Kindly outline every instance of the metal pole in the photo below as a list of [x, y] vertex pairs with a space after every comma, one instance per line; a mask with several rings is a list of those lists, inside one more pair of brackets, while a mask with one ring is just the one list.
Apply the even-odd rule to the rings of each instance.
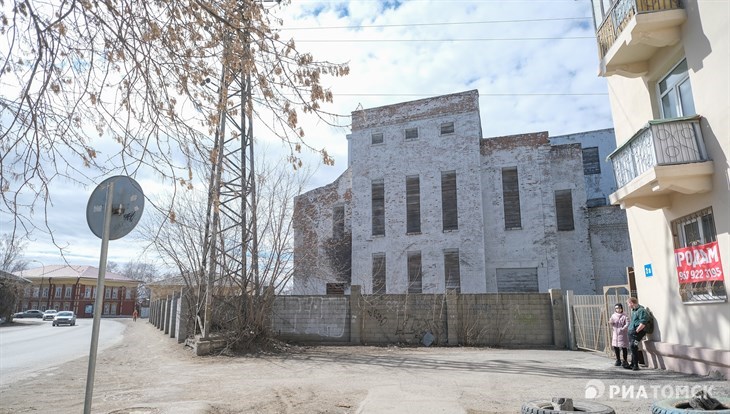
[[104, 281], [106, 269], [112, 205], [112, 199], [114, 187], [114, 182], [113, 180], [108, 183], [105, 209], [104, 224], [102, 236], [102, 241], [99, 270], [94, 308], [94, 313], [92, 335], [90, 348], [89, 359], [84, 407], [84, 414], [90, 414], [93, 391], [95, 370], [101, 314], [103, 304], [104, 286]]

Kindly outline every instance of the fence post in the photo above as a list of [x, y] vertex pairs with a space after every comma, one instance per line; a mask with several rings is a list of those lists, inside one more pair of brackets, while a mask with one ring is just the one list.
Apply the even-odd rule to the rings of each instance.
[[549, 289], [549, 294], [551, 302], [552, 312], [554, 346], [562, 349], [566, 348], [566, 329], [565, 306], [562, 293], [560, 289]]
[[352, 285], [350, 291], [350, 299], [349, 303], [350, 307], [350, 343], [354, 345], [360, 345], [361, 343], [362, 310], [361, 303], [361, 285]]
[[567, 324], [567, 334], [568, 348], [571, 350], [576, 350], [577, 348], [575, 340], [574, 325], [573, 305], [574, 301], [574, 291], [568, 289], [565, 296], [565, 308]]
[[458, 296], [454, 290], [447, 290], [446, 297], [447, 327], [447, 344], [451, 346], [457, 346], [459, 343], [459, 335], [458, 337], [459, 328]]

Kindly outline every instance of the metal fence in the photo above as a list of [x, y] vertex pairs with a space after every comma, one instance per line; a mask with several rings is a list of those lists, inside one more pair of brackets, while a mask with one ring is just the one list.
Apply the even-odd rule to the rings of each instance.
[[620, 303], [624, 304], [628, 298], [628, 294], [623, 294], [616, 291], [612, 293], [607, 293], [603, 295], [573, 295], [572, 300], [571, 309], [574, 327], [575, 343], [578, 348], [602, 352], [609, 354], [613, 353], [611, 345], [611, 331], [608, 321], [612, 312], [614, 303]]

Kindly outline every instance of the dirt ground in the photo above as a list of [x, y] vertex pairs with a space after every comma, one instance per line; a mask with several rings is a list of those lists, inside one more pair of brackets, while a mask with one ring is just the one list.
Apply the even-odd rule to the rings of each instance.
[[[133, 414], [172, 413], [420, 413], [519, 413], [523, 402], [561, 396], [585, 401], [586, 396], [598, 398], [587, 400], [611, 406], [617, 413], [647, 413], [654, 400], [673, 396], [685, 387], [709, 387], [713, 396], [730, 397], [730, 382], [649, 369], [634, 372], [613, 366], [611, 359], [596, 353], [572, 351], [487, 349], [480, 348], [326, 347], [293, 348], [291, 353], [250, 357], [199, 357], [143, 320], [134, 323], [129, 319], [122, 343], [98, 354], [92, 412]], [[0, 413], [82, 413], [88, 360], [81, 358], [4, 387], [0, 391]]]

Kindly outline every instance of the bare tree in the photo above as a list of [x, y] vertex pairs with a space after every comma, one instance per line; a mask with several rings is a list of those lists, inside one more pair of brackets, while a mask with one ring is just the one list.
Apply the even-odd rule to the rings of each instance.
[[[260, 251], [258, 277], [250, 269], [240, 277], [227, 277], [223, 271], [219, 273], [212, 288], [215, 299], [214, 320], [219, 334], [226, 337], [230, 348], [248, 348], [263, 344], [270, 338], [269, 319], [274, 295], [287, 287], [293, 275], [293, 238], [292, 221], [294, 197], [301, 193], [311, 173], [307, 168], [293, 170], [284, 163], [271, 163], [261, 157], [257, 162], [257, 186], [256, 201], [258, 221], [257, 231]], [[207, 254], [204, 250], [207, 199], [205, 194], [190, 192], [179, 196], [177, 203], [179, 209], [169, 214], [156, 214], [155, 218], [143, 221], [143, 233], [150, 235], [150, 241], [168, 267], [176, 267], [186, 286], [194, 297], [190, 302], [195, 310], [195, 316], [202, 314], [205, 300], [206, 275], [202, 266]], [[233, 223], [223, 223], [233, 229], [224, 235], [235, 239], [243, 229]], [[160, 226], [160, 220], [167, 221], [168, 225]], [[168, 199], [158, 204], [170, 203]]]
[[28, 261], [24, 260], [23, 255], [27, 242], [16, 237], [10, 233], [0, 234], [0, 270], [10, 273], [25, 270], [28, 265]]
[[322, 85], [322, 76], [345, 76], [349, 70], [347, 65], [316, 61], [310, 54], [297, 52], [294, 40], [281, 39], [275, 27], [282, 23], [275, 16], [276, 7], [252, 0], [171, 0], [98, 2], [86, 0], [49, 1], [0, 1], [0, 198], [0, 211], [14, 216], [14, 227], [32, 232], [34, 225], [29, 213], [52, 202], [50, 186], [58, 180], [87, 184], [113, 171], [133, 176], [145, 168], [185, 189], [195, 181], [195, 165], [215, 160], [213, 139], [222, 114], [234, 115], [242, 109], [231, 99], [220, 100], [221, 86], [230, 84], [231, 73], [246, 73], [252, 106], [246, 108], [247, 116], [259, 120], [268, 133], [280, 138], [289, 148], [288, 161], [296, 167], [303, 165], [298, 153], [306, 148], [319, 152], [325, 165], [334, 162], [325, 149], [309, 147], [300, 124], [301, 113], [314, 114], [330, 124], [337, 121], [320, 106], [332, 100], [332, 93]]
[[10, 319], [15, 309], [18, 299], [23, 288], [22, 284], [22, 279], [12, 273], [27, 269], [28, 262], [23, 259], [23, 253], [27, 242], [20, 240], [10, 233], [0, 234], [0, 318]]

